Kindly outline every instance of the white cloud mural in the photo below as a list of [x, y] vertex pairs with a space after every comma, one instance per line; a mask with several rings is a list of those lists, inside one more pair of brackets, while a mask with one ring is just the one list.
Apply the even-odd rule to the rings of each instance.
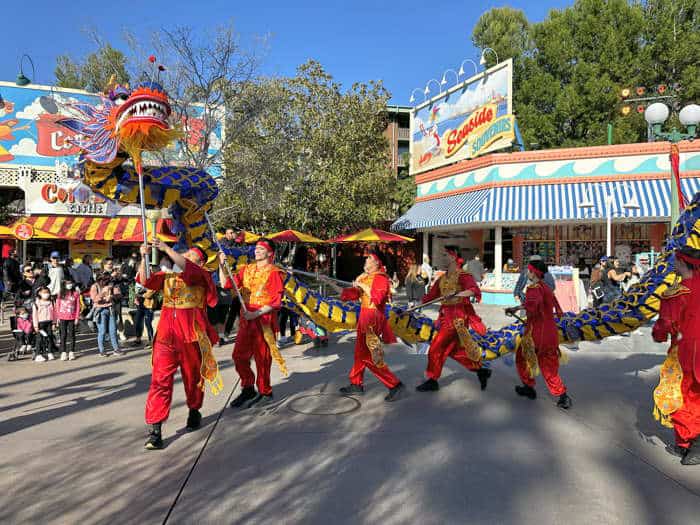
[[33, 156], [37, 155], [36, 143], [33, 139], [29, 138], [22, 138], [19, 142], [13, 145], [10, 149], [10, 154], [17, 156]]

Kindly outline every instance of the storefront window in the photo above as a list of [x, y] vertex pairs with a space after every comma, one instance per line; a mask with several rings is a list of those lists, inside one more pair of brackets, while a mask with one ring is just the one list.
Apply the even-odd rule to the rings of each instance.
[[48, 260], [50, 253], [57, 250], [61, 255], [62, 259], [68, 256], [69, 250], [69, 242], [65, 240], [43, 240], [37, 239], [28, 241], [27, 246], [27, 260], [39, 262], [43, 261], [44, 259]]

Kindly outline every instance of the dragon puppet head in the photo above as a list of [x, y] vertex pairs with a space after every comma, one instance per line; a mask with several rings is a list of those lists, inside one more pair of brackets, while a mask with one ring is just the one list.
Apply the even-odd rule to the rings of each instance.
[[112, 162], [120, 150], [127, 153], [132, 159], [137, 170], [141, 170], [141, 156], [143, 151], [154, 151], [162, 149], [181, 137], [182, 133], [179, 127], [172, 126], [169, 121], [171, 110], [168, 95], [161, 85], [155, 82], [142, 82], [132, 89], [127, 86], [116, 85], [103, 97], [101, 107], [83, 103], [76, 103], [71, 106], [77, 116], [73, 118], [64, 118], [57, 122], [78, 134], [72, 142], [82, 149], [86, 158], [98, 164], [107, 164]]

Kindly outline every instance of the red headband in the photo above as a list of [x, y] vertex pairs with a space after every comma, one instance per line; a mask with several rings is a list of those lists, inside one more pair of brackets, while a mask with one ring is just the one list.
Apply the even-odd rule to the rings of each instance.
[[692, 256], [685, 254], [678, 250], [675, 253], [676, 257], [677, 257], [685, 262], [690, 265], [696, 266], [700, 266], [700, 259], [692, 257]]
[[458, 255], [458, 253], [454, 250], [447, 249], [446, 252], [451, 258], [453, 258], [457, 265], [461, 267], [464, 263], [464, 259]]
[[256, 246], [259, 245], [264, 247], [269, 253], [268, 260], [272, 261], [274, 257], [274, 250], [270, 244], [265, 240], [261, 240], [257, 241]]
[[202, 262], [206, 262], [207, 258], [203, 250], [196, 246], [190, 247], [190, 251], [196, 252], [198, 256]]
[[543, 272], [532, 265], [530, 264], [529, 263], [527, 267], [529, 271], [530, 271], [534, 274], [539, 278], [543, 278], [544, 274], [544, 272]]

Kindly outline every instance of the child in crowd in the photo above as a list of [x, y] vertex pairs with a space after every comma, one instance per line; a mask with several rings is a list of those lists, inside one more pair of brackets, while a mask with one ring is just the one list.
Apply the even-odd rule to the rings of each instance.
[[33, 304], [32, 320], [34, 331], [39, 334], [39, 338], [34, 359], [37, 362], [43, 362], [47, 360], [53, 360], [54, 356], [53, 352], [56, 347], [52, 329], [56, 321], [56, 314], [50, 291], [48, 287], [44, 286], [38, 290], [38, 295]]
[[[56, 314], [59, 324], [61, 353], [60, 358], [62, 361], [75, 359], [75, 330], [79, 323], [80, 313], [80, 293], [76, 289], [74, 281], [70, 278], [65, 278], [60, 287], [60, 292], [56, 300]], [[70, 350], [66, 354], [66, 344], [69, 337], [71, 342]]]
[[20, 306], [17, 310], [16, 324], [17, 330], [19, 330], [23, 333], [18, 334], [20, 346], [19, 351], [24, 352], [33, 347], [34, 339], [34, 328], [28, 310], [24, 306]]

